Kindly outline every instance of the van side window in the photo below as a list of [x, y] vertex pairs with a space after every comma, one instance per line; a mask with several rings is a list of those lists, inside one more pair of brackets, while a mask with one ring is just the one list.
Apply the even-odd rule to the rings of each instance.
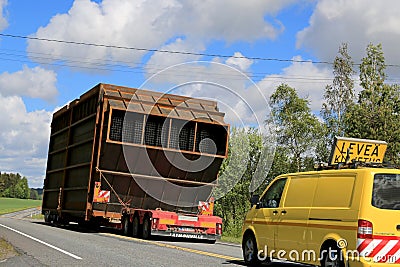
[[259, 205], [260, 208], [274, 208], [279, 207], [281, 198], [286, 182], [287, 178], [283, 178], [283, 179], [276, 180], [269, 188], [260, 200]]

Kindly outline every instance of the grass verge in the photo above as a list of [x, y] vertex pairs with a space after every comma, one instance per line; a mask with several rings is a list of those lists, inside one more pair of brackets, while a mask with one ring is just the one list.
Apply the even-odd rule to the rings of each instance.
[[234, 243], [239, 244], [241, 243], [241, 237], [227, 236], [222, 236], [221, 239], [222, 242]]
[[29, 218], [40, 220], [44, 220], [44, 215], [42, 214], [37, 214], [32, 216]]
[[10, 198], [0, 198], [0, 215], [3, 214], [14, 212], [30, 208], [38, 207], [41, 206], [41, 200], [22, 199]]
[[19, 254], [15, 251], [15, 250], [12, 245], [11, 245], [6, 241], [4, 239], [0, 238], [0, 261], [4, 260], [8, 258], [14, 257], [15, 256]]

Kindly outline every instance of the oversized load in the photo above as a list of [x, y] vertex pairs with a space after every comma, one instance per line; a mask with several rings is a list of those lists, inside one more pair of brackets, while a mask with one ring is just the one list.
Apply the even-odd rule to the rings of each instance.
[[218, 236], [217, 229], [221, 228], [221, 218], [212, 215], [211, 191], [217, 184], [217, 175], [221, 164], [227, 153], [229, 126], [223, 120], [224, 114], [219, 112], [215, 101], [205, 100], [105, 84], [99, 84], [77, 99], [62, 108], [53, 115], [43, 199], [42, 210], [47, 221], [79, 222], [86, 221], [102, 223], [119, 221], [126, 234], [133, 227], [143, 227], [147, 220], [151, 220], [151, 232], [176, 236], [182, 224], [187, 226], [183, 232], [194, 233], [187, 237], [200, 237], [203, 230]]

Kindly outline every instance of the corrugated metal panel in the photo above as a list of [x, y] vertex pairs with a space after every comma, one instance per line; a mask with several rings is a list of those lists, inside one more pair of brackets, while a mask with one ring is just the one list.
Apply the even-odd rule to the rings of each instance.
[[137, 95], [138, 99], [142, 101], [150, 102], [154, 102], [154, 100], [152, 96], [146, 95]]
[[217, 103], [214, 101], [198, 99], [156, 92], [131, 88], [107, 85], [103, 84], [105, 95], [111, 97], [109, 101], [111, 107], [120, 109], [124, 109], [127, 104], [127, 111], [141, 112], [149, 114], [166, 116], [188, 120], [194, 120], [198, 119], [204, 122], [216, 122], [221, 124], [225, 124], [224, 119], [224, 113], [219, 112], [217, 109]]
[[111, 107], [122, 110], [125, 110], [126, 109], [123, 101], [115, 100], [114, 99], [110, 99], [109, 102]]
[[120, 93], [119, 95], [118, 91], [114, 91], [108, 90], [107, 92], [106, 90], [106, 95], [109, 96], [120, 97]]

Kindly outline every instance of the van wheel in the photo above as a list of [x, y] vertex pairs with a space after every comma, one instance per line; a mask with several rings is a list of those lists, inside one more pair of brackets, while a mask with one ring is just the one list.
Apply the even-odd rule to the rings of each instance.
[[128, 236], [130, 235], [131, 231], [130, 232], [131, 226], [129, 219], [129, 216], [124, 216], [122, 220], [122, 225], [123, 235]]
[[139, 217], [135, 215], [133, 219], [132, 228], [132, 236], [134, 237], [138, 237], [139, 233], [139, 229], [140, 225], [139, 221]]
[[256, 265], [260, 263], [260, 261], [258, 257], [258, 251], [257, 244], [255, 238], [252, 234], [246, 234], [243, 239], [242, 244], [242, 248], [243, 256], [244, 260], [247, 265]]
[[330, 245], [325, 247], [325, 249], [323, 249], [321, 253], [322, 253], [321, 267], [344, 267], [344, 263], [343, 254], [341, 250], [335, 245]]

